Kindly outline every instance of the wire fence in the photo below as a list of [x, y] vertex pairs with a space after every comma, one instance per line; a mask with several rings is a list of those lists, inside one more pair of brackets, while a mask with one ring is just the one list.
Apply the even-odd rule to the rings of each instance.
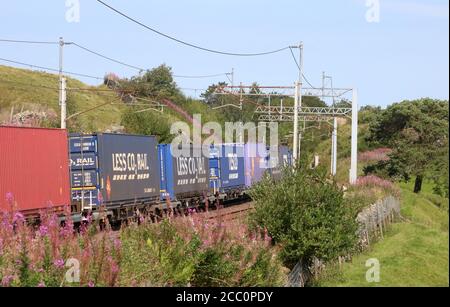
[[[357, 219], [360, 226], [358, 230], [358, 250], [361, 252], [368, 249], [370, 245], [378, 240], [383, 239], [386, 231], [391, 224], [401, 219], [401, 207], [400, 200], [392, 196], [389, 196], [366, 208], [358, 214]], [[297, 263], [296, 265], [289, 274], [288, 278], [287, 287], [304, 287], [311, 278], [317, 278], [327, 265], [324, 262], [318, 259], [314, 259], [312, 267], [308, 268], [305, 267], [302, 262]], [[352, 255], [337, 258], [340, 266], [347, 261], [351, 261]]]

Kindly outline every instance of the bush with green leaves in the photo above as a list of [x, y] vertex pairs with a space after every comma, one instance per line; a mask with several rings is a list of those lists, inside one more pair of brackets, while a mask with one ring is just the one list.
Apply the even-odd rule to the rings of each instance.
[[339, 256], [348, 254], [354, 247], [357, 241], [357, 235], [356, 208], [345, 201], [343, 191], [334, 183], [327, 180], [325, 171], [298, 168], [294, 171], [285, 169], [282, 179], [275, 182], [268, 177], [251, 189], [251, 195], [255, 202], [255, 210], [251, 216], [251, 225], [268, 229], [269, 234], [281, 248], [280, 254], [285, 264], [291, 268], [297, 263], [301, 263], [305, 268], [309, 268], [315, 258], [326, 261], [335, 259]]

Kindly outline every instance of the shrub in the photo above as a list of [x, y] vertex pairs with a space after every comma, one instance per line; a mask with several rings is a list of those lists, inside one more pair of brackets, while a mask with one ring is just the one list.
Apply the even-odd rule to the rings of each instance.
[[355, 245], [357, 241], [356, 233], [358, 226], [356, 222], [356, 210], [344, 201], [343, 192], [336, 184], [326, 179], [325, 171], [299, 168], [295, 171], [285, 170], [282, 179], [276, 182], [266, 178], [252, 189], [251, 194], [255, 202], [255, 210], [251, 217], [251, 225], [266, 228], [277, 244], [281, 245], [281, 256], [285, 264], [291, 268], [300, 261], [305, 269], [309, 268], [315, 258], [325, 261], [331, 260], [348, 253]]

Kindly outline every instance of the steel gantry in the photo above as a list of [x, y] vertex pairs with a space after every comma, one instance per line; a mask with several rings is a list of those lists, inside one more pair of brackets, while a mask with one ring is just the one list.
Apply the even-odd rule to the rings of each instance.
[[[234, 105], [242, 110], [242, 103], [246, 101], [246, 97], [259, 97], [268, 99], [268, 104], [257, 103], [251, 100], [256, 106], [254, 113], [258, 116], [258, 120], [264, 122], [294, 122], [294, 155], [295, 159], [299, 159], [300, 155], [300, 144], [302, 137], [302, 132], [299, 128], [299, 122], [327, 122], [333, 127], [332, 138], [331, 163], [331, 172], [334, 177], [337, 172], [337, 150], [338, 118], [347, 118], [351, 119], [351, 162], [349, 178], [350, 183], [353, 184], [357, 182], [357, 167], [358, 111], [357, 90], [352, 88], [302, 88], [298, 81], [294, 86], [257, 86], [258, 92], [253, 94], [245, 91], [256, 88], [253, 86], [224, 86], [216, 89], [216, 95], [232, 95], [239, 98], [239, 105]], [[301, 101], [301, 97], [313, 97], [338, 99], [344, 100], [350, 94], [352, 94], [351, 99], [347, 100], [349, 107], [338, 107], [334, 105], [325, 107], [312, 107], [302, 106]], [[270, 105], [273, 97], [284, 98], [294, 98], [297, 106], [289, 106], [283, 105], [283, 99], [280, 105]]]

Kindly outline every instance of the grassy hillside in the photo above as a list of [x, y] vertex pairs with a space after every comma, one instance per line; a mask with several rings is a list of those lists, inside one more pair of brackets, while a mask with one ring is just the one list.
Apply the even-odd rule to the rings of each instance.
[[[58, 75], [47, 73], [14, 68], [5, 66], [0, 66], [0, 122], [9, 118], [11, 112], [11, 108], [14, 107], [14, 113], [18, 113], [22, 110], [30, 110], [42, 112], [53, 112], [59, 115], [58, 90]], [[68, 126], [75, 130], [88, 132], [98, 130], [103, 130], [120, 123], [120, 106], [114, 106], [108, 105], [79, 116]], [[115, 97], [107, 96], [111, 93], [87, 91], [70, 91], [68, 94], [68, 115], [87, 110], [96, 106], [104, 104], [110, 101], [120, 103]], [[69, 78], [67, 83], [69, 88], [106, 89], [102, 87], [91, 87], [75, 79]]]
[[[319, 286], [449, 286], [449, 236], [448, 199], [444, 199], [431, 193], [431, 185], [426, 187], [425, 191], [418, 195], [412, 193], [412, 184], [401, 184], [402, 194], [402, 214], [406, 221], [393, 225], [382, 241], [375, 243], [369, 251], [355, 257], [351, 263], [344, 264], [341, 271], [336, 268], [329, 268], [319, 283]], [[366, 261], [371, 258], [379, 259], [381, 266], [381, 282], [376, 284], [366, 282], [365, 275], [368, 268], [365, 267]]]
[[[58, 75], [54, 74], [4, 66], [0, 66], [0, 122], [8, 120], [13, 109], [14, 114], [27, 110], [41, 112], [52, 113], [56, 115], [55, 124], [59, 125], [59, 112]], [[80, 132], [104, 131], [114, 125], [121, 125], [121, 114], [125, 107], [115, 96], [108, 92], [93, 90], [107, 90], [104, 86], [95, 87], [89, 86], [73, 78], [68, 78], [68, 88], [78, 88], [89, 89], [82, 91], [69, 91], [67, 100], [68, 106], [68, 116], [76, 113], [85, 111], [106, 103], [111, 102], [119, 105], [107, 105], [78, 116], [68, 123], [69, 130]], [[220, 111], [211, 110], [203, 103], [189, 99], [179, 106], [189, 114], [202, 114], [202, 122], [214, 121], [221, 123], [225, 121]], [[157, 113], [156, 119], [170, 124], [180, 120], [186, 120], [182, 115], [167, 107], [162, 114]]]

